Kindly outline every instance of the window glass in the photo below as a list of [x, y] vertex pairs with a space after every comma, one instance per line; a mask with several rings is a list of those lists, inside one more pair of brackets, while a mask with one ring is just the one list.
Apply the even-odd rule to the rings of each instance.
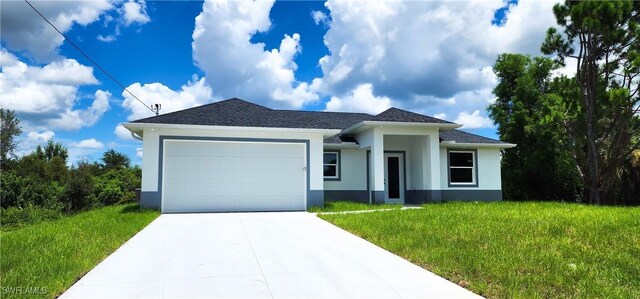
[[469, 152], [460, 153], [458, 152], [451, 152], [450, 155], [450, 166], [465, 166], [472, 167], [473, 165], [473, 153]]
[[331, 166], [325, 165], [324, 168], [324, 176], [327, 177], [336, 177], [337, 175], [337, 171], [336, 166]]
[[324, 153], [324, 164], [337, 164], [337, 153]]
[[459, 152], [449, 152], [449, 184], [465, 184], [469, 185], [475, 183], [475, 154], [474, 152]]
[[339, 165], [339, 156], [337, 152], [325, 152], [323, 158], [323, 166], [324, 176], [325, 178], [329, 178], [338, 179], [339, 177], [339, 173], [338, 169]]
[[473, 169], [469, 168], [451, 168], [450, 173], [451, 182], [454, 183], [472, 183], [473, 181]]

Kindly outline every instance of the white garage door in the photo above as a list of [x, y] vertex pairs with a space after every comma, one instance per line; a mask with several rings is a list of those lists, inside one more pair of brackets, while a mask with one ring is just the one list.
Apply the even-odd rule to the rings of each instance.
[[306, 210], [306, 152], [304, 144], [296, 143], [234, 142], [220, 141], [186, 141], [166, 140], [164, 146], [162, 212], [208, 212], [231, 211], [269, 211]]

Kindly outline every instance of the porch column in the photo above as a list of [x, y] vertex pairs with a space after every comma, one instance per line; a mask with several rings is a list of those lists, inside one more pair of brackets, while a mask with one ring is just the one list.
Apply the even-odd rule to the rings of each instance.
[[373, 138], [371, 146], [371, 198], [372, 203], [384, 203], [385, 199], [384, 190], [384, 176], [385, 178], [384, 169], [384, 135], [378, 130], [374, 129], [373, 134]]
[[437, 133], [426, 136], [426, 146], [429, 164], [429, 180], [427, 185], [431, 193], [431, 202], [441, 202], [441, 179], [447, 179], [445, 178], [441, 178], [440, 167], [441, 169], [440, 160], [440, 152], [439, 135], [437, 131], [435, 132]]

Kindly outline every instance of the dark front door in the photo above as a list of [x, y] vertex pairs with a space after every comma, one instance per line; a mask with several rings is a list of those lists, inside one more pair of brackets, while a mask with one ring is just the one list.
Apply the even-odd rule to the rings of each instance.
[[386, 153], [385, 156], [385, 190], [386, 200], [390, 202], [402, 202], [403, 200], [404, 178], [402, 174], [404, 173], [402, 161], [403, 162], [401, 153]]

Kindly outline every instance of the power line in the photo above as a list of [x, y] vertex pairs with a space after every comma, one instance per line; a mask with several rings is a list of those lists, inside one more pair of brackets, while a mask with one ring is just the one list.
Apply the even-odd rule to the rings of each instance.
[[133, 97], [151, 111], [157, 115], [159, 114], [160, 106], [159, 104], [155, 104], [153, 109], [146, 104], [131, 92], [122, 84], [114, 77], [89, 56], [78, 46], [62, 32], [53, 24], [37, 9], [27, 0], [23, 0], [39, 15], [68, 42], [83, 55], [113, 81], [121, 87], [125, 91]]

